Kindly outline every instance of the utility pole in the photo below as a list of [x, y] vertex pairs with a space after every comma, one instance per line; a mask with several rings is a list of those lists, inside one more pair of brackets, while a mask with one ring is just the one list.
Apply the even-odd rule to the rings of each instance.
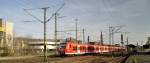
[[128, 46], [128, 37], [126, 38], [127, 44]]
[[112, 27], [109, 26], [109, 43], [111, 46], [112, 40]]
[[115, 29], [113, 26], [110, 26], [109, 29], [109, 35], [110, 45], [113, 45], [114, 43], [114, 35], [115, 31], [114, 33]]
[[127, 44], [126, 48], [127, 46], [127, 53], [129, 49], [128, 46], [128, 36], [126, 39]]
[[[121, 42], [122, 48], [124, 43], [123, 40], [123, 34], [121, 34]], [[123, 51], [121, 51], [122, 57], [123, 55]]]
[[87, 38], [88, 44], [90, 41], [90, 36], [88, 36]]
[[77, 24], [78, 20], [79, 19], [75, 19], [76, 29], [76, 41], [78, 44], [78, 26], [77, 28], [78, 24], [77, 26], [78, 22]]
[[83, 29], [83, 42], [85, 42], [85, 29]]
[[[55, 21], [54, 20], [55, 25], [54, 38], [56, 49], [57, 49], [57, 36], [58, 34], [56, 33], [61, 32], [65, 32], [63, 31], [58, 31], [57, 28], [57, 18], [63, 18], [65, 16], [61, 17], [58, 17], [58, 13], [54, 13]], [[56, 51], [55, 53], [57, 53], [57, 50]]]
[[102, 46], [103, 44], [103, 35], [101, 31], [100, 40]]
[[44, 25], [44, 62], [47, 62], [47, 50], [46, 37], [46, 12], [49, 7], [42, 8], [44, 11], [44, 23], [43, 21]]
[[57, 13], [55, 13], [55, 34], [54, 32], [55, 39], [54, 37], [55, 41], [55, 46], [57, 46], [57, 42], [56, 44], [57, 40]]
[[109, 44], [114, 45], [114, 34], [118, 32], [119, 30], [120, 32], [120, 28], [121, 29], [126, 25], [122, 25], [120, 26], [109, 26]]
[[123, 40], [123, 34], [121, 34], [121, 40], [122, 48], [124, 43]]
[[112, 28], [112, 45], [114, 45], [114, 32], [115, 28], [113, 26]]
[[34, 16], [26, 10], [34, 10], [32, 9], [24, 9], [25, 12], [29, 15], [36, 19], [38, 21], [42, 23], [44, 27], [44, 32], [43, 30], [44, 34], [43, 33], [44, 37], [44, 41], [43, 39], [44, 45], [44, 62], [47, 62], [47, 50], [46, 37], [46, 24], [49, 20], [50, 22], [50, 18], [48, 21], [46, 17], [47, 16], [46, 13], [48, 8], [49, 10], [49, 7], [42, 7], [44, 8], [39, 8], [37, 9], [42, 9], [44, 12], [43, 16], [44, 14], [44, 20], [43, 21]]
[[[47, 47], [46, 40], [46, 23], [50, 21], [54, 16], [55, 16], [57, 15], [54, 15], [56, 14], [64, 7], [65, 3], [61, 6], [61, 7], [57, 9], [55, 13], [55, 14], [53, 14], [52, 15], [49, 19], [46, 19], [47, 15], [46, 17], [46, 12], [48, 8], [49, 10], [49, 7], [37, 8], [39, 9], [43, 9], [44, 11], [44, 20], [45, 21], [41, 20], [33, 15], [29, 12], [26, 10], [34, 10], [32, 9], [24, 9], [24, 10], [27, 14], [31, 16], [35, 19], [43, 24], [44, 24], [44, 62], [47, 62], [47, 49], [46, 45]], [[55, 34], [56, 36], [56, 40], [57, 38], [57, 33]], [[57, 22], [57, 17], [54, 18], [56, 18], [56, 20]], [[57, 32], [56, 28], [55, 31]], [[58, 26], [54, 27], [57, 28], [57, 27]], [[56, 25], [56, 21], [55, 23]]]

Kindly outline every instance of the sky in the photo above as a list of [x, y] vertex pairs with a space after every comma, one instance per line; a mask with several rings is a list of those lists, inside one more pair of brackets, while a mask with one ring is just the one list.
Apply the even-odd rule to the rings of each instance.
[[[129, 39], [129, 42], [133, 44], [140, 43], [138, 44], [143, 44], [146, 42], [147, 38], [150, 34], [150, 24], [150, 17], [149, 19], [150, 13], [149, 14], [150, 8], [150, 0], [0, 0], [0, 9], [1, 7], [0, 14], [0, 18], [2, 18], [5, 20], [10, 21], [14, 23], [14, 30], [15, 36], [21, 36], [37, 38], [42, 38], [43, 36], [43, 24], [39, 22], [24, 11], [24, 9], [32, 9], [34, 10], [29, 10], [29, 12], [41, 20], [43, 20], [43, 10], [36, 8], [49, 7], [50, 7], [47, 12], [47, 18], [48, 18], [60, 7], [65, 3], [65, 5], [59, 12], [58, 11], [59, 15], [58, 17], [65, 16], [64, 18], [58, 18], [58, 29], [59, 31], [70, 30], [75, 30], [75, 19], [78, 19], [78, 29], [81, 30], [84, 28], [86, 29], [85, 33], [86, 37], [89, 35], [91, 39], [91, 41], [95, 41], [99, 40], [100, 31], [101, 33], [102, 31], [104, 35], [104, 39], [105, 43], [108, 43], [108, 27], [111, 26], [117, 26], [126, 25], [119, 31], [126, 32], [130, 32], [128, 33], [123, 33], [124, 35], [124, 40], [128, 35]], [[47, 23], [47, 38], [54, 38], [54, 19], [53, 19]], [[71, 32], [63, 33], [58, 32], [58, 38], [75, 37], [75, 32], [73, 31], [69, 31]], [[115, 43], [120, 43], [120, 34], [122, 33], [115, 33]], [[78, 37], [82, 40], [82, 35], [80, 30], [78, 33]], [[32, 22], [23, 22], [25, 21], [34, 21]]]

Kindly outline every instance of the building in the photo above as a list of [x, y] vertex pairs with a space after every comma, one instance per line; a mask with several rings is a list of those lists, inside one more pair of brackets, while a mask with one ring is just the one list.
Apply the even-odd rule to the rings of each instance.
[[[42, 39], [38, 40], [40, 39], [34, 39], [34, 41], [31, 41], [27, 43], [28, 45], [28, 47], [32, 52], [37, 53], [42, 53], [44, 50], [44, 43]], [[59, 41], [55, 43], [55, 41], [54, 40], [50, 40], [50, 39], [46, 41], [47, 48], [46, 46], [48, 53], [50, 51], [54, 51], [55, 50], [57, 46], [55, 46], [60, 44], [60, 41]]]
[[[30, 54], [43, 53], [44, 48], [44, 44], [43, 39], [39, 39], [24, 37], [15, 37], [14, 40], [14, 47], [16, 50], [17, 51], [20, 53], [27, 54], [25, 53]], [[56, 44], [55, 41], [52, 39], [47, 39], [46, 42], [47, 46], [47, 50], [48, 52], [53, 51], [56, 49], [56, 45], [59, 45], [61, 41], [62, 42], [64, 41], [62, 40], [58, 40]]]
[[13, 23], [6, 21], [2, 19], [0, 19], [0, 47], [13, 47]]

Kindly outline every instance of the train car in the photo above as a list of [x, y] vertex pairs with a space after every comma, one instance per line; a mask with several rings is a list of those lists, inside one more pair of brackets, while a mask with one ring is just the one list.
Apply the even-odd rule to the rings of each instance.
[[126, 49], [123, 47], [112, 45], [101, 45], [87, 44], [80, 44], [70, 40], [71, 41], [63, 42], [65, 43], [60, 43], [60, 44], [58, 48], [58, 53], [61, 55], [72, 55], [83, 54], [96, 53], [100, 53], [100, 54], [104, 53], [115, 52], [125, 51]]

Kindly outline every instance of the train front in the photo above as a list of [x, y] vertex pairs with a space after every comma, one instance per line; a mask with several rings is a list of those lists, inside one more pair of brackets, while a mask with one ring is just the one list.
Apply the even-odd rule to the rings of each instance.
[[69, 40], [67, 41], [61, 42], [57, 48], [58, 55], [66, 55], [67, 54], [68, 55], [77, 53], [77, 44], [74, 43], [74, 41]]
[[61, 42], [57, 48], [57, 51], [58, 55], [65, 55], [66, 42]]

